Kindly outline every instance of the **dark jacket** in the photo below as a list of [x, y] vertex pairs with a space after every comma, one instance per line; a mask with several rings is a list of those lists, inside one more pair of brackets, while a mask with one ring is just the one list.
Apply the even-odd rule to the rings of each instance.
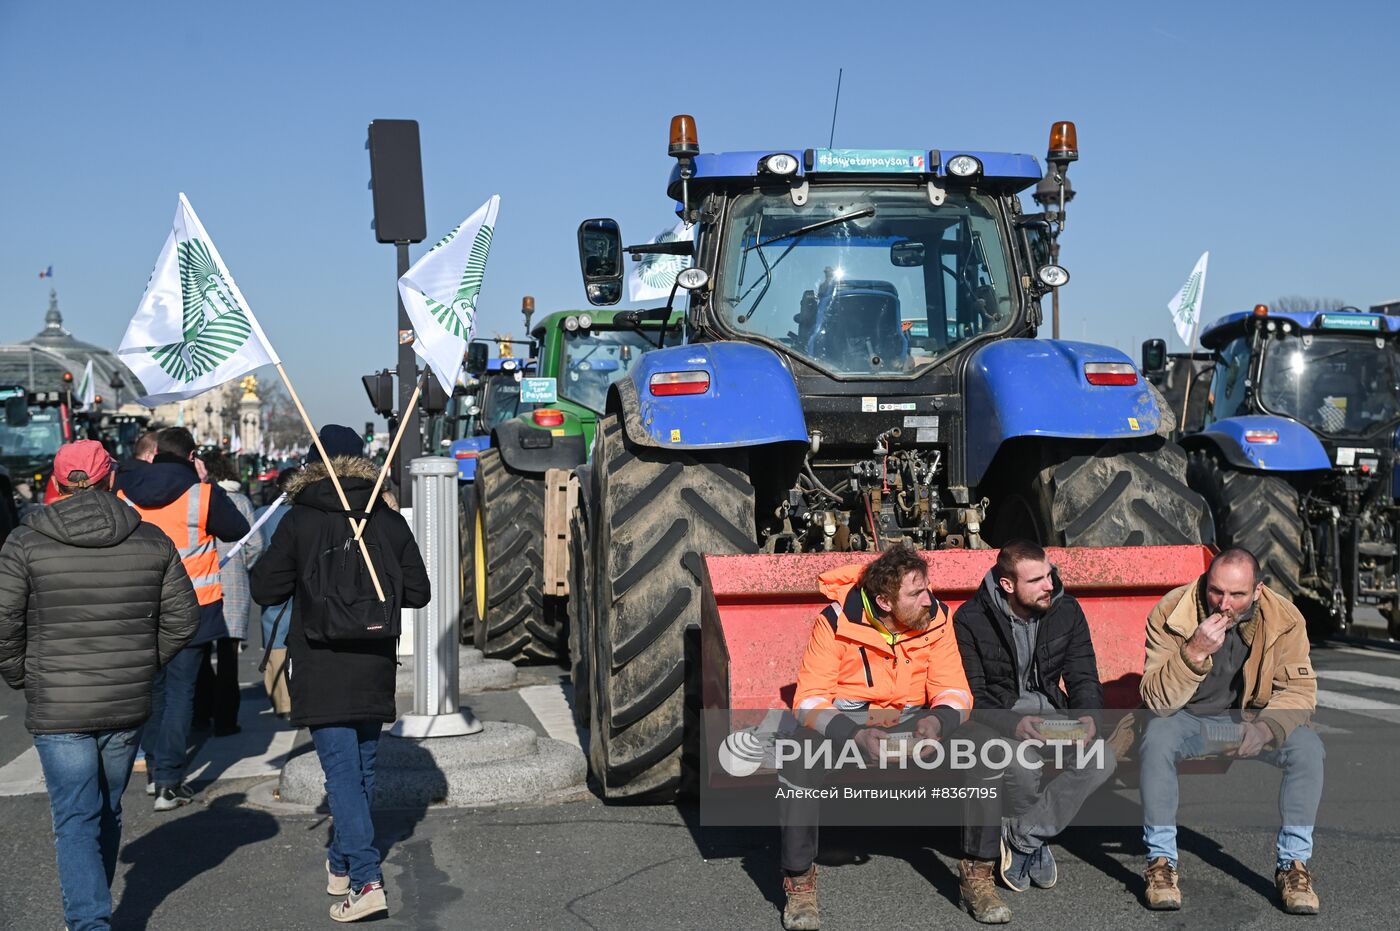
[[[989, 571], [975, 597], [964, 603], [955, 614], [954, 622], [960, 653], [974, 701], [975, 716], [1008, 735], [1013, 734], [1022, 714], [1011, 710], [1019, 697], [1019, 674], [1010, 617], [993, 572]], [[1056, 710], [1092, 713], [1098, 726], [1098, 712], [1103, 706], [1103, 692], [1087, 621], [1078, 601], [1066, 593], [1057, 571], [1052, 569], [1054, 592], [1051, 608], [1041, 617], [1034, 652], [1038, 687]]]
[[35, 734], [80, 732], [135, 727], [148, 718], [154, 673], [190, 641], [199, 623], [199, 607], [189, 579], [172, 542], [158, 528], [142, 522], [137, 512], [106, 492], [89, 489], [30, 513], [0, 551], [0, 674], [13, 689], [25, 688], [28, 705], [25, 725]]
[[[250, 581], [253, 599], [260, 605], [274, 605], [292, 597], [291, 618], [286, 640], [292, 723], [302, 726], [368, 721], [391, 722], [395, 719], [396, 642], [391, 639], [328, 642], [307, 640], [305, 629], [308, 618], [314, 621], [321, 606], [307, 594], [303, 569], [321, 546], [349, 538], [352, 531], [323, 464], [308, 465], [287, 487], [293, 505], [278, 525], [270, 544], [253, 568]], [[380, 500], [371, 511], [364, 539], [374, 542], [386, 560], [396, 560], [401, 590], [398, 598], [402, 608], [424, 607], [430, 599], [429, 581], [420, 551], [404, 518]], [[332, 460], [353, 510], [364, 511], [378, 470], [365, 458], [337, 457]], [[380, 572], [382, 582], [390, 573]]]
[[[191, 463], [166, 454], [158, 454], [154, 462], [143, 467], [118, 468], [117, 490], [140, 507], [151, 509], [163, 507], [179, 499], [191, 487], [200, 483], [198, 474]], [[216, 539], [225, 542], [236, 542], [249, 533], [250, 525], [225, 492], [215, 484], [209, 484], [206, 491], [210, 496], [207, 529]], [[190, 645], [202, 645], [227, 634], [221, 601], [202, 606], [200, 626]]]

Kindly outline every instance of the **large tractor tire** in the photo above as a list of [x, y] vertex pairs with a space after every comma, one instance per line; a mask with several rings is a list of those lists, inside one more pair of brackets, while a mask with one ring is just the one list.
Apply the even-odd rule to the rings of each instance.
[[698, 740], [698, 708], [686, 707], [685, 631], [700, 622], [700, 554], [756, 553], [754, 491], [745, 471], [747, 457], [742, 453], [701, 454], [630, 445], [616, 415], [599, 422], [593, 462], [594, 592], [590, 764], [605, 799], [645, 797], [661, 800], [675, 795], [696, 771], [683, 763], [683, 743]]
[[475, 644], [487, 657], [517, 662], [557, 662], [563, 655], [563, 612], [556, 599], [543, 597], [541, 586], [542, 573], [544, 490], [543, 477], [514, 472], [504, 463], [498, 450], [482, 451], [476, 472], [476, 523], [473, 533], [474, 570]]
[[1186, 483], [1187, 454], [1176, 444], [1158, 437], [1147, 444], [1111, 441], [1094, 448], [1070, 447], [1029, 449], [1016, 458], [1022, 465], [1012, 472], [1012, 482], [991, 505], [989, 538], [996, 546], [1020, 537], [1045, 545], [1083, 547], [1119, 547], [1213, 543], [1214, 529], [1209, 508], [1203, 498]]
[[476, 609], [475, 600], [475, 559], [474, 532], [476, 521], [476, 494], [474, 484], [459, 485], [459, 566], [461, 609], [459, 615], [460, 643], [474, 646]]
[[1188, 474], [1189, 483], [1204, 496], [1214, 514], [1217, 544], [1221, 547], [1238, 546], [1252, 553], [1259, 562], [1269, 585], [1292, 600], [1303, 594], [1300, 579], [1303, 562], [1304, 525], [1300, 511], [1298, 491], [1278, 476], [1226, 469], [1209, 453], [1201, 451], [1192, 454]]
[[[578, 505], [570, 516], [570, 534], [569, 597], [567, 601], [569, 658], [573, 696], [572, 712], [576, 725], [582, 729], [590, 726], [591, 702], [590, 678], [594, 597], [592, 571], [589, 505], [587, 496], [580, 495]], [[586, 474], [581, 477], [583, 481], [592, 481]]]

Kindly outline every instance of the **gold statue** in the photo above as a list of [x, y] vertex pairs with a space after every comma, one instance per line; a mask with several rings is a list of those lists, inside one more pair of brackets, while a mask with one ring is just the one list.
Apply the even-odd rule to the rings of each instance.
[[244, 378], [239, 383], [244, 392], [243, 396], [241, 400], [246, 401], [259, 401], [256, 391], [257, 387], [257, 379], [255, 375], [250, 374]]

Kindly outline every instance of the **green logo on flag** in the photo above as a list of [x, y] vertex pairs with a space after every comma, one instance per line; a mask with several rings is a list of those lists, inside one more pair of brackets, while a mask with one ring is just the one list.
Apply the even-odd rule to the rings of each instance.
[[1181, 304], [1179, 306], [1179, 315], [1186, 324], [1194, 324], [1196, 317], [1198, 303], [1200, 299], [1202, 286], [1202, 275], [1200, 271], [1194, 271], [1183, 288]]
[[[483, 224], [477, 233], [469, 253], [463, 275], [456, 294], [450, 304], [443, 304], [424, 294], [424, 299], [429, 313], [453, 336], [467, 338], [472, 331], [477, 297], [481, 287], [493, 233], [491, 226]], [[438, 248], [450, 241], [457, 234], [456, 229], [433, 248]]]
[[252, 334], [252, 326], [247, 313], [241, 306], [205, 243], [197, 239], [177, 243], [177, 251], [183, 306], [183, 341], [147, 349], [161, 369], [176, 380], [189, 383], [213, 371], [242, 348]]

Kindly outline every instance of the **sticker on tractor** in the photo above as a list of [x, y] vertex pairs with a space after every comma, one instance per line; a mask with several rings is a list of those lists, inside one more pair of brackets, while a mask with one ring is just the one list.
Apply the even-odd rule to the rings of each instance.
[[1134, 431], [1137, 431], [1141, 429], [1139, 422], [1136, 418], [1128, 417], [1128, 422], [1130, 429]]
[[521, 403], [539, 403], [549, 404], [557, 402], [557, 384], [554, 378], [522, 378], [519, 399]]
[[877, 412], [877, 398], [873, 396], [863, 396], [861, 400], [861, 412]]
[[938, 426], [938, 418], [935, 416], [924, 416], [906, 415], [903, 419], [903, 427], [908, 428], [923, 428], [932, 427], [936, 429]]
[[670, 432], [670, 442], [675, 443], [681, 442], [681, 431], [678, 429], [672, 429]]
[[921, 444], [926, 443], [936, 443], [939, 438], [939, 430], [936, 423], [930, 427], [919, 427], [916, 431], [916, 442]]
[[916, 402], [892, 402], [890, 403], [880, 403], [877, 410], [881, 412], [894, 411], [912, 411], [917, 409]]
[[927, 171], [927, 152], [922, 150], [887, 149], [881, 150], [864, 150], [827, 148], [814, 150], [813, 172], [868, 172], [891, 173], [921, 173]]

